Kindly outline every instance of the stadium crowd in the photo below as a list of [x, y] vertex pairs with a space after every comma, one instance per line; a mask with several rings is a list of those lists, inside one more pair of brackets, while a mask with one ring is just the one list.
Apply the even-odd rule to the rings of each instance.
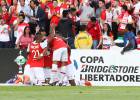
[[[74, 42], [75, 38], [80, 32], [80, 26], [83, 25], [86, 27], [85, 32], [91, 36], [93, 41], [92, 42], [92, 49], [104, 49], [108, 48], [112, 45], [114, 45], [114, 41], [123, 37], [125, 32], [125, 28], [127, 24], [131, 24], [131, 32], [132, 30], [136, 38], [140, 29], [140, 16], [139, 18], [140, 10], [140, 1], [138, 0], [0, 0], [0, 36], [0, 48], [14, 48], [14, 47], [23, 49], [27, 48], [27, 45], [33, 41], [35, 35], [40, 29], [44, 29], [46, 33], [46, 36], [50, 33], [51, 25], [55, 26], [56, 30], [57, 30], [59, 35], [66, 39], [67, 43], [69, 44], [72, 49], [77, 48], [79, 47], [75, 47]], [[139, 38], [137, 38], [137, 46], [139, 49]]]
[[[33, 73], [38, 82], [34, 83], [41, 83], [45, 81], [44, 68], [43, 70], [44, 64], [44, 59], [50, 59], [44, 57], [48, 50], [54, 53], [51, 56], [51, 64], [46, 65], [50, 67], [52, 66], [51, 70], [50, 83], [54, 83], [56, 79], [56, 72], [59, 72], [60, 76], [59, 79], [60, 85], [64, 76], [69, 73], [69, 78], [70, 84], [74, 86], [76, 84], [73, 80], [72, 74], [69, 72], [65, 73], [66, 70], [68, 71], [69, 69], [65, 69], [65, 66], [69, 66], [71, 63], [70, 58], [69, 47], [73, 49], [77, 48], [100, 49], [108, 49], [115, 44], [121, 47], [124, 47], [120, 54], [124, 54], [127, 50], [132, 50], [136, 48], [140, 49], [140, 0], [0, 0], [0, 48], [15, 48], [23, 50], [23, 49], [27, 49], [28, 53], [29, 53], [28, 58], [26, 65], [30, 65]], [[118, 40], [122, 38], [123, 43]], [[29, 71], [27, 67], [25, 73]], [[82, 32], [82, 36], [78, 36], [81, 34]], [[59, 65], [61, 66], [59, 69]]]

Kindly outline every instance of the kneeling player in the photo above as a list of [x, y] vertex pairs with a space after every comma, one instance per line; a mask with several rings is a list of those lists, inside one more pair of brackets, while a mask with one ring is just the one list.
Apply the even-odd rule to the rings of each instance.
[[[42, 54], [45, 47], [47, 47], [47, 42], [42, 42], [41, 44], [42, 39], [42, 35], [40, 34], [38, 34], [37, 36], [36, 34], [35, 41], [30, 44], [27, 50], [28, 54], [29, 53], [28, 57], [29, 55], [30, 62], [29, 64], [31, 68], [31, 73], [33, 77], [31, 80], [34, 84], [38, 85], [42, 85], [45, 81], [44, 67], [43, 69], [44, 65], [44, 59], [43, 54]], [[42, 56], [42, 58], [40, 59], [36, 59], [40, 56]]]

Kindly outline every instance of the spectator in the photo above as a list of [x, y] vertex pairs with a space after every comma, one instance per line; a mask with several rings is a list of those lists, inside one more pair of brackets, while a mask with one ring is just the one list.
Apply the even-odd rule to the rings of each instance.
[[60, 16], [60, 8], [58, 4], [58, 1], [56, 0], [52, 0], [52, 2], [48, 2], [47, 6], [49, 7], [49, 18], [50, 18], [54, 15]]
[[24, 12], [25, 18], [24, 22], [25, 21], [27, 24], [29, 21], [29, 16], [31, 16], [31, 10], [28, 5], [25, 4], [25, 0], [19, 0], [19, 3], [17, 8], [17, 12], [20, 13], [21, 11]]
[[2, 11], [1, 15], [4, 20], [6, 21], [6, 24], [9, 24], [9, 14], [7, 9], [6, 6], [2, 6]]
[[128, 24], [132, 24], [133, 22], [132, 17], [128, 12], [127, 6], [125, 5], [122, 6], [122, 7], [120, 16], [118, 17], [119, 21], [119, 28], [118, 26], [119, 35], [122, 36], [124, 34], [126, 25]]
[[140, 31], [138, 31], [137, 34], [137, 39], [136, 37], [137, 45], [137, 49], [140, 50]]
[[28, 45], [28, 44], [32, 43], [34, 39], [34, 35], [30, 32], [30, 27], [28, 26], [27, 25], [24, 29], [23, 35], [19, 38], [19, 42], [17, 43], [16, 47], [22, 49], [27, 49]]
[[135, 1], [134, 8], [134, 14], [139, 14], [140, 8], [140, 1], [138, 0], [133, 0]]
[[62, 15], [63, 10], [68, 10], [69, 7], [68, 0], [65, 0], [61, 3], [60, 8], [60, 12]]
[[7, 10], [8, 12], [8, 7], [5, 0], [1, 0], [0, 5], [0, 13], [2, 13], [2, 9], [4, 5]]
[[10, 6], [9, 10], [10, 18], [9, 16], [10, 24], [12, 27], [15, 20], [16, 20], [18, 15], [17, 12], [18, 0], [13, 0], [13, 4], [14, 5]]
[[73, 48], [74, 48], [74, 35], [72, 31], [72, 21], [69, 17], [69, 11], [68, 10], [64, 10], [63, 13], [63, 15], [61, 16], [63, 16], [60, 20], [57, 27], [57, 30], [59, 34], [60, 35], [66, 39], [67, 39], [67, 41], [70, 47]]
[[69, 16], [73, 23], [72, 22], [73, 27], [73, 31], [74, 35], [77, 35], [79, 33], [80, 23], [80, 19], [77, 15], [76, 8], [70, 8], [70, 12]]
[[111, 2], [112, 4], [112, 12], [113, 16], [112, 25], [112, 31], [114, 36], [114, 40], [116, 40], [118, 37], [118, 17], [121, 13], [121, 7], [119, 6], [119, 2], [116, 0], [115, 0]]
[[98, 5], [99, 3], [99, 8], [96, 9], [96, 16], [99, 22], [102, 24], [102, 19], [105, 19], [103, 18], [105, 14], [102, 13], [105, 12], [105, 1], [103, 0], [99, 0]]
[[95, 9], [90, 6], [90, 1], [86, 0], [87, 1], [83, 2], [83, 4], [80, 9], [81, 11], [80, 20], [82, 25], [83, 24], [87, 24], [90, 19], [90, 17], [95, 16]]
[[39, 6], [39, 2], [36, 0], [31, 0], [30, 3], [30, 5], [33, 11], [33, 17], [32, 15], [31, 20], [35, 21], [39, 26], [41, 28], [42, 27], [46, 28], [46, 15], [44, 10]]
[[113, 18], [111, 6], [111, 2], [110, 2], [105, 5], [106, 9], [105, 14], [105, 18], [104, 22], [109, 24], [111, 28], [112, 26], [112, 18]]
[[15, 45], [16, 43], [16, 46], [18, 42], [19, 44], [19, 38], [23, 35], [24, 31], [24, 28], [27, 26], [29, 26], [29, 24], [24, 22], [25, 16], [23, 12], [20, 12], [19, 16], [18, 17], [17, 22], [14, 28], [15, 31], [14, 32], [16, 39]]
[[0, 19], [0, 48], [10, 48], [10, 39], [9, 35], [10, 33], [10, 29], [9, 25], [7, 25], [4, 19]]
[[110, 25], [108, 23], [104, 23], [103, 27], [103, 31], [102, 42], [102, 48], [105, 49], [109, 49], [110, 47], [113, 43], [113, 35], [111, 31]]
[[86, 32], [86, 25], [81, 25], [80, 28], [79, 34], [76, 35], [74, 43], [75, 43], [75, 48], [78, 49], [91, 49], [93, 44], [92, 36]]
[[101, 46], [102, 36], [101, 32], [101, 28], [98, 22], [95, 17], [91, 17], [89, 23], [88, 21], [87, 28], [86, 29], [88, 33], [92, 36], [93, 42], [93, 49], [97, 49]]
[[134, 33], [132, 31], [133, 28], [131, 24], [127, 24], [125, 29], [126, 29], [124, 36], [124, 47], [122, 51], [121, 52], [122, 56], [125, 52], [132, 50], [134, 50], [136, 47], [136, 39]]

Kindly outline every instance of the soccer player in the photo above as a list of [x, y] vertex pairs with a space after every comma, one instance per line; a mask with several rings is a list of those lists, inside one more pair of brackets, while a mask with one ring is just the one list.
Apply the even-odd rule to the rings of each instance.
[[[68, 80], [70, 85], [72, 86], [76, 86], [76, 85], [73, 72], [74, 72], [74, 68], [73, 70], [74, 66], [73, 63], [72, 63], [70, 58], [71, 52], [71, 48], [70, 50], [69, 46], [67, 46], [68, 54], [68, 61], [66, 63], [66, 67], [65, 76], [66, 76]], [[58, 67], [61, 67], [61, 62], [59, 62]], [[61, 75], [61, 70], [60, 73]], [[61, 85], [61, 84], [60, 83], [60, 85]]]
[[66, 67], [65, 67], [67, 60], [68, 62], [68, 57], [67, 44], [59, 37], [54, 37], [51, 43], [50, 42], [50, 47], [51, 47], [53, 51], [53, 55], [52, 60], [53, 61], [52, 65], [51, 74], [51, 78], [50, 82], [51, 84], [59, 80], [57, 78], [58, 72], [58, 62], [62, 62], [60, 70], [61, 70], [61, 77], [59, 81], [62, 81], [65, 75], [65, 73]]
[[[48, 47], [47, 46], [47, 42], [42, 42], [42, 36], [43, 35], [40, 34], [36, 35], [35, 40], [35, 41], [30, 44], [27, 50], [27, 52], [30, 54], [28, 55], [30, 60], [29, 62], [31, 69], [31, 73], [33, 77], [31, 80], [34, 84], [38, 85], [42, 85], [45, 81], [44, 67], [43, 69], [44, 65], [44, 61], [43, 52], [44, 48]], [[40, 55], [42, 58], [38, 59], [37, 59]]]

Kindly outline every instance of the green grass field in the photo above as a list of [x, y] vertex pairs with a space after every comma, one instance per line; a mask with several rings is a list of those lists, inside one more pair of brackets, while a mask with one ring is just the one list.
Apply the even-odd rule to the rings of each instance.
[[36, 86], [26, 87], [18, 86], [20, 87], [14, 86], [16, 87], [1, 86], [0, 89], [0, 100], [140, 100], [140, 87], [54, 87], [44, 86], [40, 87]]

